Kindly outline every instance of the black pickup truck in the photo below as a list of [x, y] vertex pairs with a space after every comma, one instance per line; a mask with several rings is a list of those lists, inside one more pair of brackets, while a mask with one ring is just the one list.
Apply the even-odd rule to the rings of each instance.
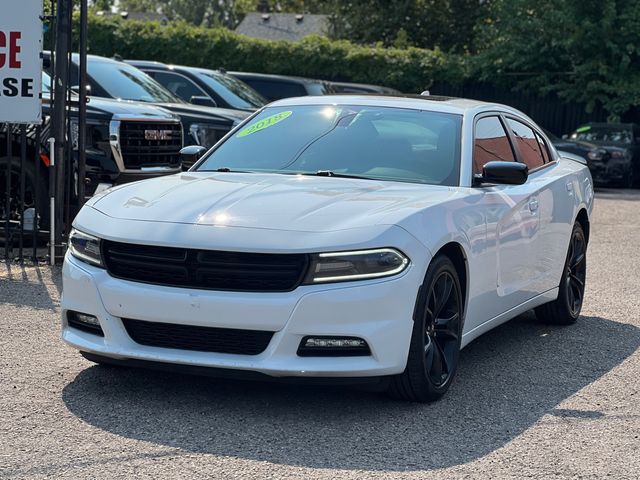
[[[224, 136], [229, 130], [249, 116], [249, 112], [230, 109], [194, 105], [186, 102], [176, 96], [144, 72], [127, 63], [112, 59], [88, 54], [87, 67], [89, 94], [91, 98], [103, 98], [119, 100], [123, 102], [136, 102], [156, 105], [179, 115], [184, 133], [185, 145], [199, 145], [209, 148]], [[78, 68], [79, 56], [73, 53], [70, 68], [70, 79], [78, 78]], [[45, 52], [44, 59], [45, 69], [49, 67], [49, 57]]]
[[[183, 131], [179, 116], [163, 108], [148, 104], [91, 98], [87, 106], [86, 195], [91, 196], [99, 189], [137, 180], [180, 172], [182, 168], [179, 152], [183, 145]], [[51, 105], [49, 99], [50, 78], [43, 73], [43, 110], [40, 140], [40, 166], [34, 162], [37, 149], [35, 124], [26, 128], [25, 197], [25, 209], [35, 206], [36, 197], [42, 228], [48, 225], [49, 146]], [[7, 164], [11, 163], [10, 219], [17, 219], [20, 211], [19, 198], [21, 159], [21, 141], [18, 127], [0, 123], [0, 218], [6, 219], [6, 184]], [[77, 108], [73, 107], [70, 112], [70, 137], [73, 172], [77, 172], [78, 129]], [[12, 128], [12, 156], [7, 156], [7, 128]], [[72, 194], [71, 203], [75, 194], [75, 190]]]

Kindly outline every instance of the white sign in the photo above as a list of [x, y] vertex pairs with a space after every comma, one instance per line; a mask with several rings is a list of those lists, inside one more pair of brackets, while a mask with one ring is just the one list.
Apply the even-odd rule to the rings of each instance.
[[41, 118], [42, 48], [42, 0], [0, 0], [0, 122], [17, 123], [39, 123]]

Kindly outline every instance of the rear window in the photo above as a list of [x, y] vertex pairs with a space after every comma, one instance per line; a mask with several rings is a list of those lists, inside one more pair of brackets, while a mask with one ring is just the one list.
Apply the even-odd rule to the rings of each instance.
[[267, 108], [244, 127], [214, 150], [197, 170], [216, 170], [224, 167], [234, 170], [268, 172], [288, 174], [313, 174], [324, 171], [373, 179], [458, 186], [459, 174], [461, 116], [443, 113], [384, 107], [340, 106], [321, 105]]

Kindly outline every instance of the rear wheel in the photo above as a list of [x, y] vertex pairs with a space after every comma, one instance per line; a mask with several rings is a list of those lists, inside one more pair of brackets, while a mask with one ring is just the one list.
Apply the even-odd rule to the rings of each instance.
[[434, 259], [428, 269], [422, 291], [418, 299], [406, 369], [403, 373], [392, 378], [388, 392], [394, 397], [409, 401], [426, 402], [437, 400], [444, 395], [449, 388], [456, 374], [459, 356], [463, 318], [463, 303], [459, 279], [454, 266], [450, 259], [443, 255], [438, 255]]
[[586, 258], [587, 242], [582, 225], [577, 221], [573, 228], [566, 260], [559, 288], [558, 298], [554, 301], [541, 306], [535, 309], [536, 316], [541, 322], [566, 325], [574, 323], [578, 318], [583, 304], [586, 276]]

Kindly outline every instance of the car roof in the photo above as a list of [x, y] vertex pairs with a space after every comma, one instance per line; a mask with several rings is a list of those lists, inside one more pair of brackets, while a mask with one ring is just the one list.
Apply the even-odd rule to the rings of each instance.
[[162, 62], [142, 60], [135, 60], [126, 59], [124, 62], [132, 65], [138, 67], [152, 67], [169, 68], [169, 65], [166, 64]]
[[396, 95], [374, 94], [340, 94], [338, 95], [312, 96], [285, 98], [271, 103], [267, 107], [282, 107], [308, 105], [332, 105], [336, 104], [366, 106], [383, 106], [424, 110], [461, 114], [472, 111], [488, 111], [493, 110], [516, 114], [524, 118], [529, 118], [517, 110], [501, 104], [483, 102], [476, 100], [451, 97], [428, 95]]
[[249, 72], [233, 71], [226, 72], [231, 75], [237, 76], [241, 76], [252, 77], [258, 79], [264, 79], [291, 81], [308, 84], [309, 83], [329, 83], [328, 81], [303, 77], [283, 75], [272, 74], [258, 73]]

